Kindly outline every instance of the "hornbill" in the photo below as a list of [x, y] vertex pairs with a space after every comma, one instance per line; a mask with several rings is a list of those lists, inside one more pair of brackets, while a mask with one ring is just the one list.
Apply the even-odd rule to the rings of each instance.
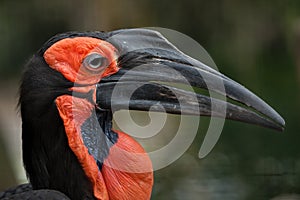
[[[149, 111], [163, 111], [174, 114], [199, 115], [220, 117], [224, 114], [225, 118], [258, 125], [277, 130], [283, 130], [285, 123], [282, 117], [262, 100], [247, 89], [229, 78], [204, 64], [188, 56], [179, 50], [158, 32], [153, 30], [139, 28], [118, 30], [110, 32], [69, 32], [56, 35], [47, 41], [27, 63], [21, 83], [19, 103], [22, 120], [22, 137], [23, 161], [30, 183], [2, 193], [0, 197], [10, 199], [50, 199], [150, 199], [153, 183], [153, 172], [151, 162], [144, 149], [132, 138], [123, 132], [112, 129], [112, 116], [114, 111], [122, 109]], [[188, 84], [195, 88], [200, 88], [224, 95], [233, 101], [228, 102], [183, 89], [172, 84]], [[215, 83], [221, 81], [224, 88], [224, 92]], [[172, 73], [165, 69], [170, 69], [179, 73]], [[226, 114], [222, 112], [222, 107], [226, 108]], [[212, 112], [212, 104], [216, 106]]]

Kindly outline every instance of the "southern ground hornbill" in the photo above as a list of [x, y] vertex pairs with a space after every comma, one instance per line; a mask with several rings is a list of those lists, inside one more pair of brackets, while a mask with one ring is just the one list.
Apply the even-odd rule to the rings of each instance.
[[[184, 54], [169, 42], [158, 32], [146, 29], [126, 29], [109, 32], [70, 32], [57, 35], [53, 37], [43, 45], [41, 49], [29, 60], [23, 75], [19, 100], [22, 122], [23, 160], [30, 184], [26, 184], [1, 193], [0, 197], [10, 199], [142, 199], [150, 199], [153, 182], [153, 173], [151, 161], [141, 146], [133, 139], [126, 134], [112, 129], [112, 117], [113, 111], [122, 109], [164, 111], [168, 113], [213, 116], [223, 116], [220, 108], [226, 106], [225, 118], [254, 124], [283, 131], [285, 121], [269, 106], [263, 101], [244, 87], [218, 72], [198, 61]], [[235, 104], [211, 98], [207, 96], [171, 86], [170, 83], [178, 83], [185, 84], [179, 76], [184, 77], [192, 87], [201, 88], [225, 95], [230, 99], [240, 103]], [[222, 81], [226, 92], [222, 91], [214, 82]], [[211, 112], [212, 102], [216, 105], [215, 111]], [[178, 71], [171, 74], [166, 68]], [[113, 94], [118, 89], [117, 95]], [[133, 93], [130, 91], [137, 88]], [[138, 67], [145, 65], [142, 69]]]

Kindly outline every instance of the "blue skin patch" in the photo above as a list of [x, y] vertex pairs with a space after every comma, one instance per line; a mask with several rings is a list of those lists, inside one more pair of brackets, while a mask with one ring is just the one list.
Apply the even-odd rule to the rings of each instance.
[[95, 109], [92, 113], [90, 117], [85, 121], [81, 127], [81, 133], [84, 144], [88, 149], [89, 154], [93, 156], [96, 162], [99, 169], [101, 171], [104, 159], [108, 156], [110, 148], [117, 142], [118, 138], [118, 134], [112, 131], [112, 115], [110, 111], [102, 111]]

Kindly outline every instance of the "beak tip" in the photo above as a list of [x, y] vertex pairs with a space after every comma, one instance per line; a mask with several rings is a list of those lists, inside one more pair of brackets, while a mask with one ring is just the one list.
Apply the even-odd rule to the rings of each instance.
[[281, 128], [280, 130], [282, 133], [285, 129], [285, 121], [283, 119], [283, 124], [281, 124]]
[[285, 121], [277, 112], [276, 114], [277, 114], [275, 119], [274, 117], [274, 120], [276, 123], [278, 127], [277, 130], [281, 132], [283, 132], [285, 128]]
[[282, 118], [282, 122], [280, 123], [276, 123], [275, 127], [275, 131], [276, 130], [280, 132], [283, 132], [285, 129], [285, 122]]

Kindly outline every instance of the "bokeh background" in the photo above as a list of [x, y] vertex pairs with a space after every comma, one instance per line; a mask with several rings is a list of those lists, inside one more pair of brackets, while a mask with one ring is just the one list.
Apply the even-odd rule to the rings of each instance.
[[[163, 27], [176, 30], [190, 36], [201, 44], [211, 55], [221, 72], [246, 86], [272, 105], [286, 119], [286, 130], [282, 133], [255, 126], [230, 121], [226, 122], [223, 132], [215, 148], [206, 158], [200, 160], [197, 155], [210, 119], [201, 119], [199, 133], [193, 144], [183, 156], [171, 165], [155, 172], [155, 185], [151, 199], [177, 199], [232, 200], [281, 199], [285, 197], [299, 199], [300, 191], [300, 77], [300, 0], [259, 0], [245, 1], [231, 0], [221, 1], [187, 0], [183, 1], [175, 0], [95, 0], [85, 1], [75, 0], [71, 1], [63, 0], [42, 1], [38, 0], [0, 0], [0, 145], [0, 190], [26, 181], [22, 167], [20, 145], [20, 120], [17, 107], [18, 86], [23, 66], [27, 59], [50, 37], [57, 33], [73, 30], [83, 31], [88, 30], [99, 30], [108, 31], [121, 28], [144, 27]], [[176, 117], [172, 116], [170, 120], [176, 122]]]

